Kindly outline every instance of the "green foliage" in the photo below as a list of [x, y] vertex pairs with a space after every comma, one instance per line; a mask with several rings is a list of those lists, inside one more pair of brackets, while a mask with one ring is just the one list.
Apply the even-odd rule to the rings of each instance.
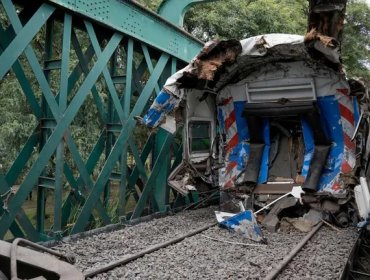
[[[261, 34], [272, 33], [280, 33], [305, 34], [307, 26], [308, 2], [304, 0], [291, 1], [287, 0], [269, 0], [263, 1], [251, 0], [247, 1], [237, 0], [232, 0], [228, 1], [221, 1], [209, 4], [199, 5], [189, 11], [185, 19], [185, 28], [195, 36], [204, 41], [215, 39], [234, 38], [241, 39]], [[342, 52], [343, 63], [349, 77], [362, 77], [370, 82], [370, 9], [364, 0], [350, 0], [347, 5], [347, 12], [346, 23], [344, 29]]]
[[[38, 122], [26, 100], [25, 96], [13, 71], [11, 69], [8, 74], [4, 79], [0, 80], [0, 117], [2, 121], [0, 123], [0, 163], [2, 166], [0, 173], [3, 173], [7, 171], [29, 137], [38, 124]], [[102, 127], [96, 105], [90, 93], [81, 107], [71, 126], [70, 130], [83, 159], [86, 160], [101, 132]], [[40, 106], [42, 105], [41, 96], [41, 89], [31, 68], [25, 57], [21, 56], [19, 60]], [[57, 59], [61, 57], [62, 39], [63, 27], [61, 23], [55, 23], [53, 30], [53, 37], [50, 58]], [[36, 35], [32, 42], [32, 47], [41, 65], [45, 59], [45, 26]], [[49, 82], [51, 91], [55, 94], [59, 93], [60, 85], [60, 71], [54, 70], [49, 73]], [[84, 52], [90, 43], [86, 32], [77, 31], [77, 37]], [[97, 89], [102, 99], [107, 99], [107, 94], [104, 79], [100, 78], [96, 84]], [[0, 4], [0, 23], [3, 29], [7, 26], [7, 18]], [[77, 56], [72, 49], [70, 58], [71, 72], [78, 62]], [[69, 102], [85, 78], [83, 74], [75, 86], [68, 98]], [[47, 174], [51, 170], [56, 163], [52, 159], [46, 169]], [[73, 167], [71, 156], [68, 152], [66, 159]], [[52, 118], [51, 113], [46, 118]], [[32, 159], [28, 164], [29, 167], [32, 163]], [[92, 61], [88, 67], [92, 67]]]
[[342, 47], [342, 54], [343, 62], [347, 71], [348, 75], [352, 77], [363, 78], [370, 82], [370, 9], [365, 1], [349, 1], [347, 8], [347, 14]]
[[0, 120], [1, 118], [0, 127], [0, 162], [3, 170], [7, 170], [12, 162], [18, 154], [21, 148], [31, 134], [33, 129], [36, 127], [36, 118], [31, 111], [19, 85], [13, 73], [9, 73], [7, 78], [0, 83], [0, 109]]
[[189, 11], [185, 19], [185, 25], [186, 29], [199, 38], [205, 41], [216, 38], [232, 38], [241, 39], [261, 34], [270, 33], [286, 33], [303, 34], [306, 28], [307, 16], [307, 1], [303, 0], [296, 1], [280, 0], [270, 0], [260, 1], [252, 0], [248, 1], [236, 0], [222, 1], [197, 6]]
[[163, 0], [137, 0], [138, 3], [155, 12], [155, 10], [156, 12], [159, 6], [162, 1]]

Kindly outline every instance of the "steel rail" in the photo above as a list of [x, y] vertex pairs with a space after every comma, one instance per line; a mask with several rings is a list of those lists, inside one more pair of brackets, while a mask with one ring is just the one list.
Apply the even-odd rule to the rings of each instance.
[[264, 279], [265, 280], [272, 280], [276, 278], [285, 267], [295, 256], [311, 238], [321, 227], [323, 224], [323, 222], [321, 222], [315, 226], [295, 247], [291, 250], [289, 254], [285, 256], [283, 260], [279, 263], [277, 267], [276, 267], [271, 271], [269, 273]]
[[178, 243], [182, 241], [186, 238], [193, 236], [210, 228], [218, 224], [219, 223], [215, 222], [199, 228], [189, 232], [183, 235], [181, 235], [172, 239], [156, 245], [151, 246], [137, 253], [128, 255], [116, 261], [110, 263], [99, 268], [91, 270], [84, 272], [85, 278], [92, 277], [99, 274], [113, 269], [117, 267], [128, 263], [144, 256], [145, 255], [169, 246], [173, 244]]
[[[183, 235], [178, 236], [170, 240], [149, 247], [137, 253], [124, 256], [124, 257], [116, 261], [107, 264], [101, 267], [94, 269], [85, 271], [84, 275], [86, 278], [95, 276], [104, 272], [110, 271], [115, 268], [133, 261], [146, 255], [182, 241], [186, 238], [193, 236], [202, 232], [218, 224], [217, 222], [204, 226], [189, 232]], [[320, 222], [302, 239], [278, 265], [278, 266], [269, 273], [264, 279], [269, 280], [275, 279], [284, 268], [294, 257], [321, 227], [324, 222]]]

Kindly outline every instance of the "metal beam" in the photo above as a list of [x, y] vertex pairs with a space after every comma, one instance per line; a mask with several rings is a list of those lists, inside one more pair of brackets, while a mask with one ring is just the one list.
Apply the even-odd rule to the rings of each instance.
[[162, 54], [151, 76], [145, 86], [129, 117], [117, 139], [117, 140], [109, 156], [106, 160], [105, 164], [96, 182], [94, 187], [89, 196], [80, 214], [71, 233], [75, 233], [83, 231], [89, 216], [103, 189], [103, 187], [109, 178], [109, 175], [122, 152], [121, 148], [123, 144], [127, 142], [136, 124], [134, 117], [141, 114], [163, 70], [169, 59], [168, 55]]
[[56, 127], [54, 131], [41, 151], [38, 158], [27, 175], [19, 190], [9, 204], [9, 213], [4, 214], [0, 219], [0, 238], [2, 238], [13, 221], [16, 213], [36, 182], [44, 167], [55, 150], [59, 142], [62, 138], [66, 130], [72, 122], [79, 109], [107, 63], [109, 59], [120, 42], [122, 38], [122, 35], [115, 33], [106, 47], [101, 56], [100, 56], [76, 94], [75, 97], [65, 112], [65, 114]]
[[22, 53], [29, 45], [34, 36], [38, 33], [40, 29], [54, 12], [55, 8], [49, 5], [43, 4], [24, 27], [22, 27], [21, 23], [16, 14], [12, 12], [13, 4], [8, 0], [3, 0], [2, 3], [4, 7], [8, 14], [10, 21], [15, 29], [17, 36], [4, 51], [0, 57], [0, 61], [2, 62], [0, 66], [0, 79], [3, 79], [5, 75], [15, 62]]
[[[166, 157], [169, 153], [170, 147], [173, 140], [173, 135], [167, 132], [163, 131], [163, 138], [161, 142], [161, 146], [159, 149], [159, 153], [151, 174], [150, 177], [146, 183], [143, 191], [131, 217], [133, 219], [140, 217], [148, 200], [150, 194], [153, 190], [155, 188], [159, 187], [155, 184], [157, 177], [163, 169], [168, 164], [163, 165], [163, 161], [168, 157]], [[162, 193], [165, 194], [164, 190], [162, 188]], [[153, 197], [155, 199], [157, 198]]]
[[[88, 226], [110, 223], [120, 217], [131, 217], [124, 211], [127, 200], [132, 194], [137, 203], [133, 216], [146, 215], [145, 207], [150, 203], [150, 211], [166, 211], [169, 204], [167, 178], [171, 163], [173, 136], [160, 132], [158, 136], [150, 136], [143, 149], [132, 140], [136, 122], [134, 117], [142, 114], [155, 92], [157, 93], [168, 76], [177, 71], [177, 62], [190, 61], [202, 47], [202, 43], [172, 24], [133, 2], [126, 0], [95, 1], [93, 6], [86, 1], [74, 0], [42, 0], [36, 5], [20, 0], [0, 0], [10, 24], [6, 30], [0, 27], [0, 62], [0, 73], [7, 73], [11, 68], [15, 75], [5, 75], [3, 79], [17, 79], [33, 112], [39, 123], [5, 176], [0, 176], [0, 194], [7, 194], [15, 182], [19, 179], [20, 186], [16, 194], [4, 201], [4, 211], [0, 211], [0, 240], [10, 230], [15, 237], [26, 237], [36, 241], [60, 237], [65, 234], [83, 231]], [[73, 121], [79, 118], [77, 114], [92, 104], [84, 102], [91, 92], [97, 110], [101, 133], [86, 162], [73, 137]], [[34, 186], [38, 186], [36, 228], [21, 208], [26, 198]], [[54, 193], [54, 223], [50, 231], [45, 228], [45, 187]], [[45, 50], [40, 55], [33, 43], [39, 34], [46, 36], [38, 46]], [[119, 197], [109, 191], [113, 185], [108, 182], [119, 179]], [[127, 167], [127, 155], [132, 153], [135, 163], [135, 167]], [[150, 155], [153, 162], [152, 170], [146, 171], [145, 163]], [[23, 175], [26, 166], [36, 154], [32, 167]], [[64, 198], [65, 182], [70, 193]], [[21, 6], [25, 12], [18, 13], [16, 3]], [[62, 25], [61, 30], [55, 28], [56, 20]], [[49, 173], [44, 172], [46, 166], [51, 169]], [[12, 47], [17, 51], [14, 55], [11, 51]], [[118, 211], [113, 211], [118, 203]], [[66, 231], [72, 225], [71, 232]], [[24, 35], [27, 41], [21, 40]]]
[[199, 52], [203, 45], [202, 42], [191, 35], [165, 19], [133, 1], [125, 0], [95, 1], [93, 5], [88, 1], [52, 0], [48, 0], [45, 2], [51, 2], [88, 18], [93, 21], [97, 22], [115, 31], [119, 31], [132, 37], [181, 60], [188, 62]]
[[197, 4], [218, 1], [216, 0], [184, 0], [180, 1], [176, 0], [163, 0], [158, 9], [158, 14], [159, 14], [164, 18], [172, 23], [181, 27], [183, 26], [184, 18], [186, 12], [193, 6]]

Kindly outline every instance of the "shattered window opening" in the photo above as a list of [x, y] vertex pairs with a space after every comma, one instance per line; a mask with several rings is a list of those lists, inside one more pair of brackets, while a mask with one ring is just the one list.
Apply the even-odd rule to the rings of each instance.
[[195, 121], [197, 122], [193, 122], [189, 123], [189, 128], [190, 136], [189, 136], [191, 152], [209, 152], [210, 148], [210, 127], [211, 123], [210, 122], [200, 121]]

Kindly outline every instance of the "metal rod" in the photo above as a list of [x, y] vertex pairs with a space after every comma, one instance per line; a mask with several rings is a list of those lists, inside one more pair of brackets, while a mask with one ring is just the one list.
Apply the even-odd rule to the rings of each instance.
[[287, 193], [282, 196], [281, 196], [270, 203], [266, 205], [257, 211], [253, 213], [255, 214], [255, 215], [264, 210], [268, 208], [275, 203], [285, 197], [291, 194], [291, 192]]
[[362, 120], [363, 116], [363, 112], [361, 112], [360, 116], [358, 121], [354, 132], [352, 138], [351, 136], [351, 141], [352, 141], [354, 140], [356, 136]]
[[208, 239], [219, 242], [228, 244], [244, 246], [253, 246], [257, 247], [262, 246], [267, 246], [264, 244], [258, 243], [254, 244], [252, 243], [248, 243], [234, 242], [221, 239], [214, 238], [206, 235], [201, 234], [200, 236], [201, 236]]
[[189, 237], [193, 236], [210, 228], [218, 224], [217, 222], [210, 224], [189, 232], [188, 233], [174, 238], [168, 241], [149, 247], [137, 253], [129, 255], [99, 268], [84, 272], [84, 275], [86, 278], [91, 277], [110, 270], [118, 266], [126, 264], [141, 257], [145, 255], [166, 247], [179, 242]]
[[321, 221], [332, 229], [337, 231], [340, 232], [341, 230], [328, 222], [323, 219], [320, 219]]
[[358, 275], [370, 277], [370, 274], [368, 273], [361, 272], [361, 271], [352, 270], [349, 272], [356, 274], [360, 274]]
[[280, 262], [276, 268], [271, 271], [270, 272], [264, 279], [265, 280], [272, 280], [276, 278], [283, 269], [293, 258], [303, 247], [310, 239], [320, 228], [323, 224], [321, 221], [320, 223], [313, 228], [305, 237], [302, 241], [297, 244], [288, 255], [284, 257], [284, 259]]

